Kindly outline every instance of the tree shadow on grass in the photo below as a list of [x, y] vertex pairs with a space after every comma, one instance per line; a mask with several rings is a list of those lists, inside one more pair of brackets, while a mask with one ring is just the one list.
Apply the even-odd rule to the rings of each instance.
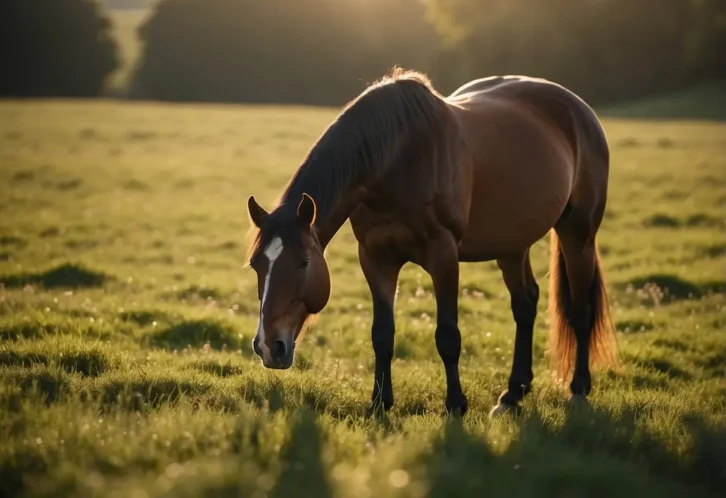
[[97, 377], [110, 368], [111, 360], [103, 351], [95, 349], [72, 350], [74, 349], [61, 351], [60, 354], [47, 354], [43, 352], [25, 351], [17, 351], [10, 349], [0, 350], [0, 366], [20, 366], [29, 368], [36, 364], [46, 366], [52, 363], [57, 364], [60, 368], [69, 373], [78, 373], [84, 376]]
[[120, 312], [118, 316], [123, 322], [131, 322], [141, 327], [147, 327], [147, 326], [170, 321], [172, 317], [170, 314], [164, 311], [155, 309], [139, 309], [135, 310], [128, 310]]
[[229, 349], [236, 350], [241, 348], [245, 356], [250, 356], [249, 348], [242, 348], [241, 340], [233, 325], [221, 320], [208, 318], [207, 319], [185, 320], [172, 325], [150, 334], [149, 338], [154, 345], [172, 350], [183, 349], [188, 346], [196, 348], [209, 344], [211, 348], [216, 350]]
[[12, 368], [5, 370], [0, 378], [5, 386], [17, 386], [25, 398], [34, 395], [39, 397], [46, 405], [50, 405], [62, 399], [70, 393], [73, 389], [73, 381], [71, 376], [66, 372], [60, 369], [49, 367], [44, 365], [31, 368]]
[[710, 294], [723, 293], [726, 289], [726, 282], [717, 280], [701, 283], [696, 283], [671, 274], [653, 274], [635, 278], [621, 285], [622, 290], [629, 288], [635, 289], [638, 296], [646, 304], [668, 303], [701, 298]]
[[54, 267], [42, 272], [34, 273], [22, 273], [0, 276], [0, 283], [9, 288], [21, 288], [27, 285], [35, 285], [40, 286], [46, 289], [65, 288], [72, 288], [76, 289], [85, 288], [101, 287], [108, 281], [112, 279], [112, 277], [104, 273], [91, 270], [79, 264], [68, 263]]
[[204, 361], [200, 359], [189, 365], [189, 368], [214, 375], [222, 378], [233, 377], [241, 374], [245, 371], [241, 367], [232, 364], [230, 360], [224, 364], [217, 360], [210, 360]]
[[196, 379], [183, 379], [167, 376], [149, 377], [143, 376], [128, 378], [107, 379], [95, 387], [92, 396], [99, 398], [102, 407], [109, 407], [116, 406], [133, 411], [145, 412], [166, 405], [174, 406], [183, 396], [195, 404], [212, 391], [212, 383]]
[[568, 497], [572, 496], [607, 497], [622, 495], [647, 497], [682, 496], [716, 496], [726, 485], [726, 427], [716, 429], [697, 419], [683, 420], [691, 439], [690, 447], [683, 453], [650, 434], [638, 424], [638, 415], [633, 411], [625, 411], [617, 415], [587, 408], [567, 412], [564, 423], [558, 424], [536, 412], [525, 415], [513, 440], [502, 454], [495, 453], [484, 436], [476, 436], [465, 429], [460, 420], [450, 419], [441, 438], [424, 460], [424, 476], [430, 483], [428, 498], [456, 496], [461, 497], [495, 496], [502, 494], [509, 496]]

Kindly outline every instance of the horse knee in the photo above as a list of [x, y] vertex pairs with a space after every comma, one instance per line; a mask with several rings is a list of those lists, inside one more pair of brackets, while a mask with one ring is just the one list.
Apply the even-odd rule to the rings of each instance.
[[536, 309], [539, 299], [540, 295], [540, 291], [539, 286], [536, 281], [533, 281], [530, 286], [529, 290], [529, 294], [530, 300], [534, 303], [534, 307], [536, 311]]
[[594, 322], [593, 310], [589, 303], [572, 304], [573, 305], [568, 317], [570, 324], [578, 340], [588, 338]]
[[457, 361], [459, 358], [461, 350], [461, 335], [456, 323], [442, 322], [437, 325], [435, 336], [437, 351], [444, 362]]
[[373, 338], [372, 343], [373, 349], [376, 357], [383, 359], [392, 359], [394, 346], [392, 338], [391, 339], [385, 338]]
[[392, 327], [386, 326], [385, 329], [379, 328], [374, 326], [372, 333], [372, 345], [376, 357], [384, 359], [392, 359], [394, 346], [394, 331]]
[[513, 295], [511, 299], [511, 307], [515, 322], [519, 326], [528, 327], [533, 326], [537, 315], [537, 309], [539, 298], [539, 288], [535, 282], [525, 295]]
[[384, 359], [392, 359], [394, 346], [395, 326], [392, 314], [391, 312], [379, 312], [374, 318], [371, 331], [371, 337], [373, 349], [376, 357]]

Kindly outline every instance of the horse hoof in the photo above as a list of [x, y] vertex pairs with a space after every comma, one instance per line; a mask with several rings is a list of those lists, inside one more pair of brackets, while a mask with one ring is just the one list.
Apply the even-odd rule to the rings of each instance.
[[579, 394], [574, 394], [569, 398], [568, 403], [570, 407], [579, 408], [586, 408], [590, 406], [590, 404], [586, 396]]
[[491, 409], [489, 416], [491, 418], [497, 418], [501, 417], [505, 415], [511, 415], [518, 416], [521, 412], [522, 408], [518, 405], [511, 405], [504, 403], [500, 403]]
[[380, 407], [369, 406], [366, 410], [365, 414], [365, 418], [368, 419], [379, 418], [384, 414], [384, 410]]
[[460, 398], [454, 402], [447, 402], [445, 407], [447, 415], [456, 417], [460, 418], [464, 416], [468, 410], [468, 401], [466, 397], [462, 394]]
[[450, 407], [452, 408], [447, 407], [445, 411], [445, 415], [450, 417], [457, 418], [462, 418], [465, 414], [468, 408], [460, 406], [456, 406], [458, 407]]
[[386, 407], [381, 403], [377, 403], [369, 406], [366, 410], [365, 417], [366, 419], [377, 418], [381, 418], [385, 416], [390, 407]]

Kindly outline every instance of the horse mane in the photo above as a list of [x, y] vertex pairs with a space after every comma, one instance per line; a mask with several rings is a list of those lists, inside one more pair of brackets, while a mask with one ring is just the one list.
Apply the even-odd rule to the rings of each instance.
[[446, 120], [442, 115], [447, 105], [442, 95], [434, 89], [428, 77], [420, 72], [394, 67], [391, 71], [370, 85], [354, 99], [345, 105], [334, 121], [328, 126], [308, 152], [301, 165], [292, 176], [261, 230], [252, 224], [247, 236], [250, 241], [246, 259], [247, 263], [259, 251], [263, 243], [278, 235], [287, 243], [299, 244], [299, 233], [294, 223], [288, 223], [295, 216], [298, 203], [304, 193], [311, 195], [317, 204], [317, 219], [326, 219], [336, 207], [347, 190], [355, 186], [380, 179], [392, 164], [404, 151], [401, 147], [415, 142], [419, 147], [434, 147], [443, 139]]

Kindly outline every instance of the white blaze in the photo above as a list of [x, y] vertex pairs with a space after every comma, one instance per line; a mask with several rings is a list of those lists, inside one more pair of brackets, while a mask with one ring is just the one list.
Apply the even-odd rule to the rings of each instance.
[[265, 334], [263, 320], [264, 310], [264, 306], [267, 295], [269, 284], [274, 263], [283, 251], [283, 244], [280, 237], [274, 237], [265, 250], [264, 253], [268, 260], [268, 264], [261, 301], [260, 316], [258, 326], [257, 335], [258, 345], [265, 357], [269, 356], [269, 350], [265, 343]]

